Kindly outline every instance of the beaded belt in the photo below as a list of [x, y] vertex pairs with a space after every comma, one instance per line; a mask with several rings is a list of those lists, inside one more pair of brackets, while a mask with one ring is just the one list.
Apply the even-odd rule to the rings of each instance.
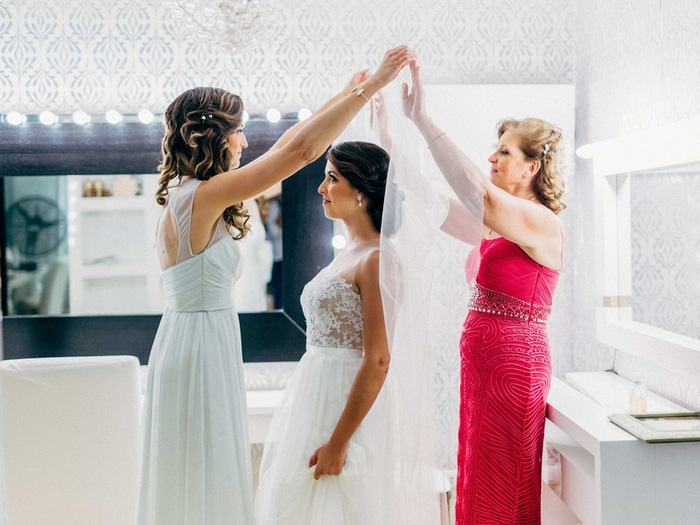
[[468, 307], [467, 309], [494, 315], [513, 318], [538, 323], [546, 323], [548, 317], [551, 311], [551, 306], [545, 305], [532, 304], [507, 294], [486, 288], [476, 283], [474, 283]]

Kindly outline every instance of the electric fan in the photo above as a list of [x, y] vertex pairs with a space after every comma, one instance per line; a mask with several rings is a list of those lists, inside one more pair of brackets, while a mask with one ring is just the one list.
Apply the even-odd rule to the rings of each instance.
[[67, 229], [65, 215], [54, 200], [41, 196], [28, 196], [15, 201], [6, 212], [7, 230], [7, 244], [14, 247], [22, 254], [30, 259], [39, 256], [47, 255], [56, 250], [65, 238]]

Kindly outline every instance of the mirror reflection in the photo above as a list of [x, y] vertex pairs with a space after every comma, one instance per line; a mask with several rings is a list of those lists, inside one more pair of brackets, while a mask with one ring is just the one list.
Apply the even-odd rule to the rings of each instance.
[[700, 338], [700, 326], [697, 322], [700, 287], [697, 276], [700, 272], [700, 162], [651, 172], [632, 174], [630, 181], [632, 295], [630, 301], [634, 320], [693, 338]]
[[[159, 177], [155, 174], [128, 175], [15, 177], [6, 177], [4, 207], [6, 230], [7, 284], [5, 288], [9, 315], [58, 315], [154, 314], [163, 312], [163, 300], [154, 242], [160, 209], [153, 198]], [[245, 203], [250, 215], [251, 233], [240, 242], [243, 260], [243, 274], [233, 290], [234, 300], [239, 312], [257, 312], [282, 308], [281, 287], [282, 253], [281, 190], [281, 185]]]

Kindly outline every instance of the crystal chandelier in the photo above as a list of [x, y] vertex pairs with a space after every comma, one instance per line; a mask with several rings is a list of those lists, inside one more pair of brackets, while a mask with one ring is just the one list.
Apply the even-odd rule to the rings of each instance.
[[164, 6], [171, 9], [175, 18], [184, 21], [187, 29], [199, 41], [207, 44], [217, 51], [237, 55], [259, 46], [268, 39], [274, 26], [276, 13], [269, 0], [160, 0]]

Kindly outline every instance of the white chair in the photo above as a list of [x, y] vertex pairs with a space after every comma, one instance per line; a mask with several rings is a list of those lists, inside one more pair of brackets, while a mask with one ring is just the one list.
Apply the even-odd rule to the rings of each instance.
[[51, 315], [62, 314], [66, 312], [65, 305], [67, 301], [69, 286], [69, 267], [68, 262], [59, 260], [54, 262], [49, 269], [43, 281], [42, 293], [38, 309], [38, 315]]
[[0, 457], [4, 458], [3, 483], [7, 523], [14, 525], [109, 524], [135, 524], [140, 466], [140, 430], [141, 394], [138, 358], [131, 356], [99, 356], [8, 360], [0, 362]]

